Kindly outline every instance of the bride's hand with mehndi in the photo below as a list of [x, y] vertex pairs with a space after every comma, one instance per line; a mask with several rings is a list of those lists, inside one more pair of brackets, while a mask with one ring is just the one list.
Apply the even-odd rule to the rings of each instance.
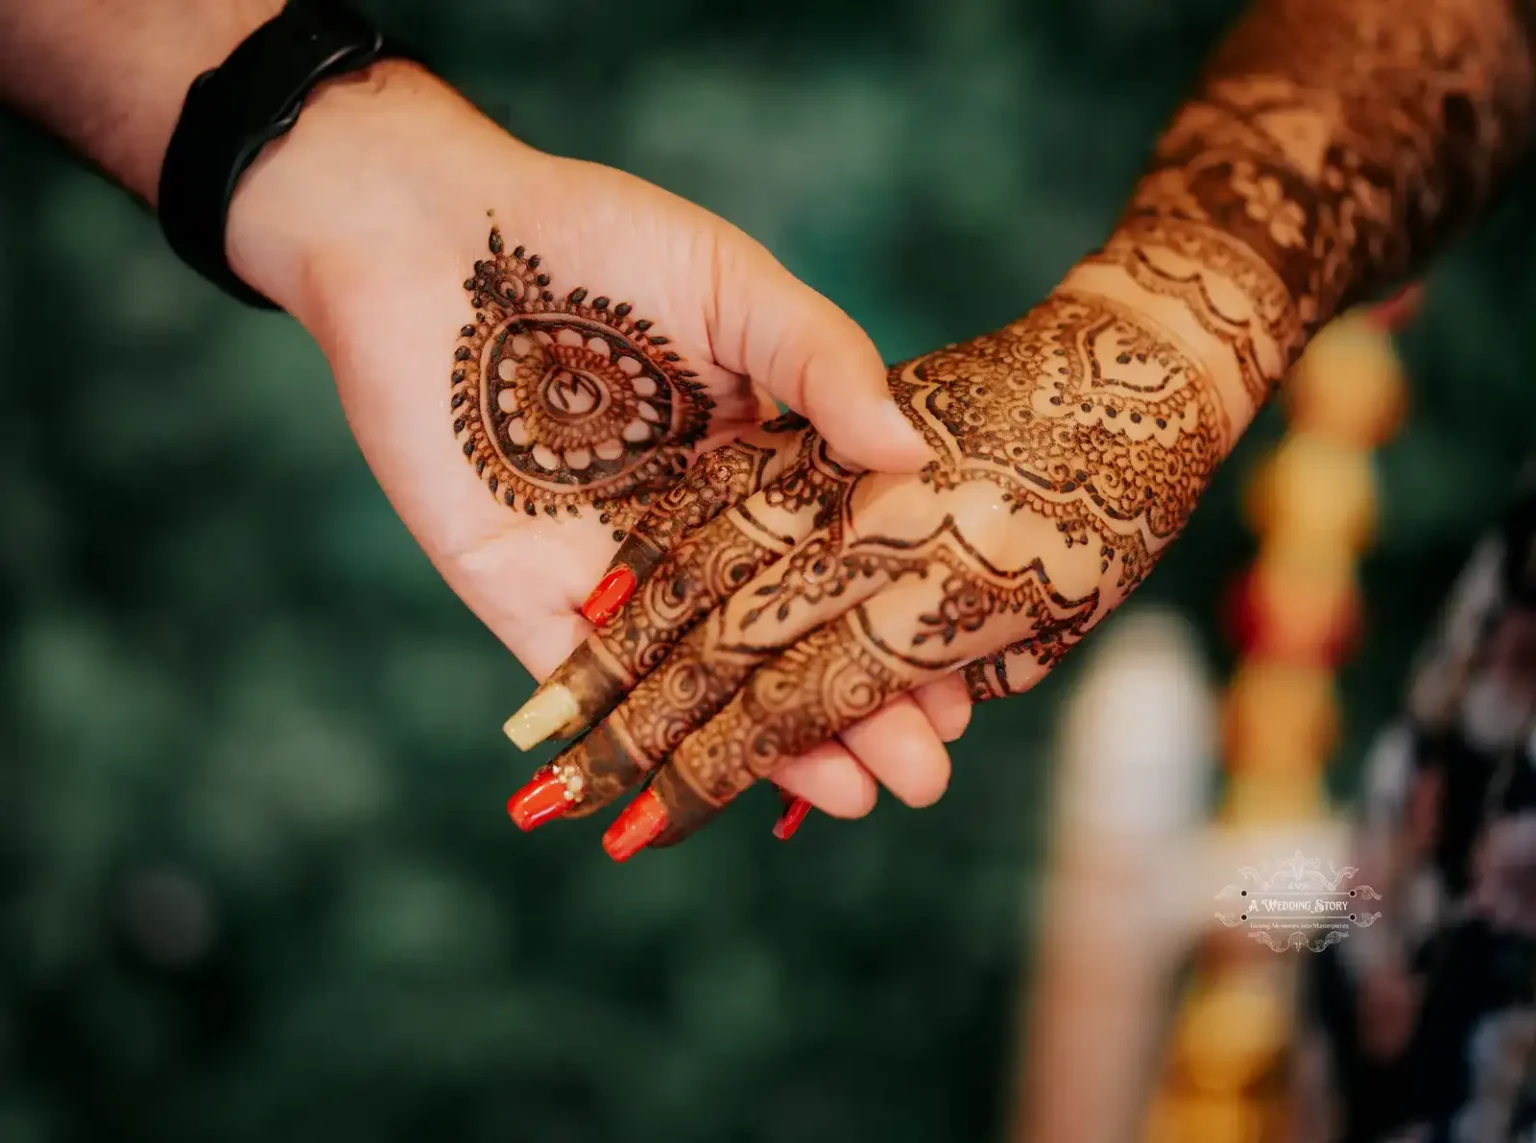
[[[707, 455], [671, 498], [680, 502], [737, 471], [762, 471], [756, 491], [723, 510], [664, 555], [646, 539], [670, 514], [643, 520], [616, 557], [614, 575], [639, 584], [628, 602], [557, 670], [508, 728], [524, 746], [550, 735], [581, 738], [535, 776], [530, 790], [555, 784], [567, 793], [566, 814], [589, 813], [649, 780], [604, 840], [613, 857], [681, 839], [761, 777], [783, 783], [786, 765], [914, 688], [962, 676], [975, 700], [1027, 690], [1138, 583], [1184, 522], [1259, 395], [1245, 391], [1235, 370], [1219, 381], [1206, 364], [1209, 336], [1195, 330], [1192, 345], [1178, 307], [1150, 296], [1123, 267], [1132, 249], [1124, 240], [1080, 268], [1038, 308], [1000, 331], [890, 369], [890, 391], [939, 459], [918, 475], [878, 474], [858, 468], [807, 426], [783, 424], [771, 464], [741, 444]], [[878, 756], [863, 756], [869, 775], [913, 801], [911, 785], [941, 787], [948, 775], [884, 769]]]
[[[639, 546], [644, 581], [626, 607], [558, 669], [508, 728], [523, 744], [552, 735], [580, 737], [533, 782], [564, 790], [566, 814], [588, 813], [647, 782], [603, 839], [615, 858], [684, 837], [761, 776], [781, 780], [786, 763], [908, 689], [962, 672], [975, 700], [1028, 689], [1142, 579], [1193, 509], [1215, 469], [1318, 328], [1414, 272], [1487, 198], [1530, 139], [1535, 78], [1528, 39], [1508, 6], [1471, 1], [1403, 6], [1398, 0], [1261, 0], [1215, 52], [1194, 94], [1172, 118], [1115, 234], [1039, 307], [1002, 330], [892, 369], [890, 390], [938, 457], [921, 475], [867, 475], [810, 433], [785, 471], [656, 562]], [[1313, 513], [1341, 512], [1327, 480], [1292, 470]], [[1379, 338], [1370, 335], [1352, 368], [1379, 367]], [[1370, 474], [1339, 460], [1337, 476], [1358, 483]]]

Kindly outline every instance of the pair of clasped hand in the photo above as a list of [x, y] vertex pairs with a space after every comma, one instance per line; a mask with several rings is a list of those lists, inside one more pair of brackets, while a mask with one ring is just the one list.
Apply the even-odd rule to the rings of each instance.
[[[864, 331], [738, 229], [682, 199], [613, 169], [542, 154], [514, 140], [425, 73], [403, 72], [374, 101], [399, 100], [374, 144], [356, 130], [332, 138], [327, 160], [365, 169], [382, 154], [410, 154], [424, 178], [358, 182], [352, 192], [388, 201], [326, 220], [324, 256], [290, 278], [232, 231], [231, 252], [257, 282], [305, 323], [325, 350], [357, 440], [393, 504], [447, 581], [543, 685], [506, 728], [523, 750], [554, 737], [569, 745], [508, 803], [522, 829], [630, 800], [603, 839], [614, 859], [683, 838], [760, 778], [777, 784], [788, 806], [775, 831], [787, 837], [811, 805], [843, 819], [868, 813], [881, 785], [913, 807], [937, 801], [950, 778], [946, 745], [965, 730], [974, 700], [1026, 690], [1137, 581], [1214, 466], [1209, 390], [1119, 302], [1064, 289], [1003, 330], [887, 370]], [[257, 225], [266, 192], [255, 183], [243, 215]]]

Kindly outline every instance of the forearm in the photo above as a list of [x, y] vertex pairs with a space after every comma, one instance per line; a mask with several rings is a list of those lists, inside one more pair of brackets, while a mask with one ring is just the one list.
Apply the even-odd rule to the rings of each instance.
[[[240, 277], [312, 328], [329, 320], [321, 280], [349, 272], [360, 282], [401, 245], [419, 246], [437, 241], [438, 200], [470, 174], [473, 156], [516, 144], [444, 83], [413, 63], [392, 59], [320, 84], [311, 92], [295, 127], [265, 148], [241, 179], [231, 203], [226, 232], [228, 261]], [[3, 0], [0, 4], [0, 99], [49, 130], [131, 192], [153, 207], [163, 158], [191, 82], [202, 72], [219, 65], [242, 40], [281, 9], [285, 0]]]
[[1112, 240], [1090, 262], [1118, 269], [1167, 321], [1218, 352], [1207, 358], [1240, 430], [1321, 324], [1413, 272], [1484, 206], [1531, 135], [1536, 109], [1531, 40], [1518, 0], [1260, 0], [1216, 52], [1194, 95], [1175, 115]]
[[[1109, 242], [1072, 270], [1053, 297], [1002, 335], [1019, 336], [1041, 326], [1063, 333], [1030, 408], [1067, 411], [1114, 428], [1078, 447], [1075, 473], [1054, 492], [1093, 486], [1075, 535], [1055, 503], [1034, 510], [1066, 537], [1065, 551], [1049, 538], [1041, 543], [1044, 567], [1066, 584], [1086, 534], [1111, 553], [1099, 589], [1102, 615], [1134, 587], [1192, 513], [1212, 474], [1309, 340], [1331, 317], [1409, 274], [1485, 204], [1530, 135], [1536, 106], [1531, 43], [1513, 0], [1261, 0], [1216, 53], [1194, 94], [1159, 140], [1152, 164]], [[1032, 637], [967, 668], [973, 698], [990, 698], [1026, 689], [1040, 673], [1039, 639]], [[1035, 463], [1043, 474], [1064, 450], [1054, 436]], [[1093, 310], [1094, 320], [1073, 330], [1070, 315]]]
[[40, 124], [144, 201], [154, 204], [161, 162], [190, 83], [200, 73], [219, 64], [243, 38], [281, 9], [283, 0], [7, 0], [0, 8], [0, 100]]

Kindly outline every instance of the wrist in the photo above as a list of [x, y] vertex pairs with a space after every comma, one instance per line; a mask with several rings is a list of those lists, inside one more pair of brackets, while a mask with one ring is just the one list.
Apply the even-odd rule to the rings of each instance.
[[511, 146], [533, 156], [537, 153], [516, 143], [433, 74], [406, 60], [384, 60], [360, 71], [321, 83], [311, 92], [293, 128], [266, 147], [242, 177], [231, 201], [226, 229], [226, 250], [231, 267], [242, 279], [313, 329], [327, 311], [330, 282], [368, 283], [402, 265], [421, 264], [409, 251], [431, 251], [440, 238], [440, 219], [452, 215], [465, 186], [475, 181], [468, 157]]
[[1230, 425], [1229, 448], [1270, 397], [1287, 370], [1301, 338], [1301, 319], [1282, 281], [1247, 248], [1208, 226], [1175, 218], [1137, 218], [1121, 225], [1104, 245], [1073, 268], [1065, 280], [1070, 287], [1102, 293], [1145, 317], [1147, 324], [1184, 344], [1214, 387]]

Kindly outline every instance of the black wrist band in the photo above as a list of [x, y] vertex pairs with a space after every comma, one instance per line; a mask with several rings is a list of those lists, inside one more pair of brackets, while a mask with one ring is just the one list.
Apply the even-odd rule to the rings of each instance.
[[415, 58], [408, 50], [388, 40], [360, 14], [336, 0], [290, 0], [281, 12], [249, 35], [220, 66], [198, 76], [191, 85], [164, 158], [159, 182], [157, 214], [164, 236], [177, 255], [208, 280], [246, 304], [267, 309], [280, 308], [237, 277], [228, 262], [225, 247], [227, 213], [238, 182], [262, 149], [293, 126], [310, 91], [324, 80], [358, 70], [384, 58]]

